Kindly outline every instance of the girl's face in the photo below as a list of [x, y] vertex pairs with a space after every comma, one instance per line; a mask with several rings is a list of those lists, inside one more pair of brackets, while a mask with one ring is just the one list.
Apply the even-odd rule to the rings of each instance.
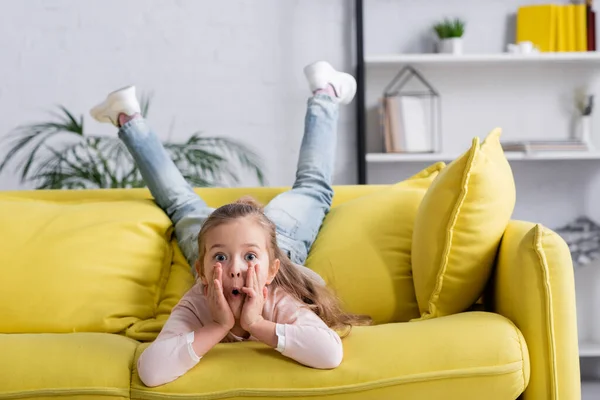
[[268, 232], [256, 221], [250, 217], [242, 217], [217, 226], [209, 230], [205, 239], [204, 274], [202, 281], [205, 285], [217, 278], [214, 269], [217, 263], [222, 264], [222, 280], [224, 295], [236, 319], [240, 317], [246, 295], [242, 293], [241, 288], [245, 286], [247, 269], [249, 265], [258, 265], [258, 280], [261, 288], [266, 284], [270, 284], [277, 272], [279, 263], [277, 259], [271, 266], [269, 258], [269, 250], [268, 246], [269, 240]]

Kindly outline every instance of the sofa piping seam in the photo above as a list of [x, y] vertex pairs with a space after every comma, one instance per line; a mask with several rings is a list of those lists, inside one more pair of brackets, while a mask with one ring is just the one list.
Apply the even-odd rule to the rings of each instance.
[[550, 275], [547, 261], [543, 247], [543, 226], [540, 224], [536, 224], [534, 239], [534, 247], [539, 263], [544, 281], [546, 312], [549, 326], [546, 326], [546, 333], [550, 348], [551, 368], [550, 375], [552, 382], [551, 391], [552, 389], [552, 399], [557, 399], [557, 387], [558, 381], [556, 375], [556, 353], [554, 333], [554, 320], [552, 310], [552, 301], [551, 290], [549, 290], [550, 282], [549, 284]]
[[518, 328], [513, 321], [507, 318], [506, 318], [513, 327], [518, 337], [521, 356], [521, 359], [523, 363], [522, 370], [523, 386], [523, 393], [527, 387], [526, 383], [525, 374], [525, 358], [523, 348], [523, 340], [521, 339], [522, 335], [519, 330]]
[[[393, 386], [437, 380], [471, 378], [476, 377], [505, 375], [517, 372], [522, 369], [523, 361], [516, 361], [503, 365], [501, 371], [489, 371], [492, 369], [498, 369], [498, 366], [484, 367], [479, 367], [474, 369], [482, 369], [485, 371], [471, 372], [466, 373], [471, 369], [456, 370], [462, 374], [460, 375], [448, 373], [442, 376], [437, 376], [431, 377], [429, 373], [425, 373], [409, 375], [409, 378], [404, 377], [383, 379], [378, 381], [347, 385], [327, 389], [319, 388], [317, 389], [293, 390], [271, 389], [273, 390], [257, 389], [235, 390], [224, 390], [202, 395], [191, 393], [187, 394], [161, 393], [153, 393], [145, 390], [135, 389], [131, 390], [132, 396], [137, 393], [136, 399], [143, 399], [189, 398], [210, 400], [215, 399], [221, 399], [239, 396], [246, 396], [250, 397], [263, 396], [274, 396], [281, 397], [282, 395], [296, 397], [306, 396], [333, 395], [351, 392], [355, 393], [357, 392], [378, 389]], [[448, 372], [455, 372], [454, 369]]]
[[85, 395], [108, 396], [119, 396], [131, 398], [131, 384], [128, 389], [110, 388], [77, 388], [79, 389], [65, 388], [43, 389], [25, 390], [16, 392], [0, 393], [0, 399], [5, 400], [25, 399], [34, 396], [64, 396]]
[[433, 316], [439, 313], [435, 304], [438, 301], [443, 288], [443, 282], [449, 262], [450, 254], [453, 246], [454, 232], [460, 213], [469, 192], [469, 184], [473, 167], [478, 156], [481, 150], [480, 150], [479, 142], [476, 151], [471, 151], [467, 160], [461, 185], [461, 192], [458, 200], [454, 206], [449, 224], [446, 228], [448, 235], [442, 259], [442, 265], [436, 278], [436, 283], [433, 291], [429, 298], [428, 307], [428, 312]]

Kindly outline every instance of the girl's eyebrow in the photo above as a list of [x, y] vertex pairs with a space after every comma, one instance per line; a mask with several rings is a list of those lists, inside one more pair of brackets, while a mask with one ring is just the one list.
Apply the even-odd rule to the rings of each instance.
[[[244, 243], [243, 246], [246, 247], [250, 247], [259, 248], [260, 250], [260, 246], [258, 244], [252, 243]], [[220, 248], [227, 247], [223, 244], [214, 244], [214, 245], [210, 247], [209, 251], [210, 251], [215, 248]]]

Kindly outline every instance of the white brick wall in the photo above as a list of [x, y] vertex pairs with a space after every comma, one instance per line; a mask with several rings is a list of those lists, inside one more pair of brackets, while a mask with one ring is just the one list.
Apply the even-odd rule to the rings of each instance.
[[[154, 91], [154, 100], [149, 119], [162, 138], [185, 139], [199, 129], [209, 135], [224, 135], [239, 139], [253, 146], [264, 158], [269, 185], [288, 185], [292, 183], [301, 139], [306, 98], [309, 94], [301, 71], [305, 64], [317, 59], [328, 59], [338, 68], [353, 69], [353, 2], [346, 0], [169, 0], [85, 0], [0, 0], [0, 136], [4, 136], [17, 125], [45, 119], [47, 110], [60, 103], [79, 113], [84, 113], [87, 132], [112, 133], [114, 129], [94, 123], [86, 111], [112, 89], [135, 83], [139, 91]], [[335, 183], [353, 183], [356, 178], [354, 105], [342, 110], [339, 147]], [[23, 188], [14, 174], [4, 173], [0, 178], [0, 189]], [[249, 179], [244, 185], [256, 184]]]

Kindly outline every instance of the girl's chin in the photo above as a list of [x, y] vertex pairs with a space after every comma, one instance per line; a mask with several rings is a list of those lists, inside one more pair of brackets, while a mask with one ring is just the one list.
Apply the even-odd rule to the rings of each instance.
[[235, 318], [238, 319], [240, 316], [242, 312], [244, 302], [242, 296], [235, 296], [237, 297], [230, 298], [228, 299], [228, 303], [233, 313]]

